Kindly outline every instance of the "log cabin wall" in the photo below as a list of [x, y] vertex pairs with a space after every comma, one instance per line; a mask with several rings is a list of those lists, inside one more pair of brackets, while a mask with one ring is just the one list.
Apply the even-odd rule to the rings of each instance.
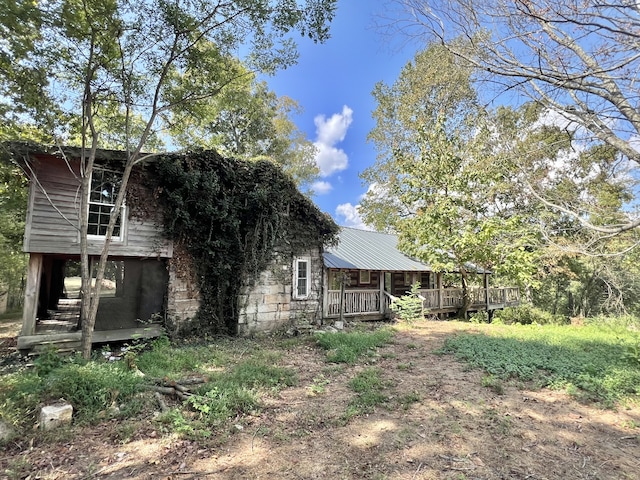
[[[62, 158], [40, 155], [32, 159], [31, 165], [34, 170], [37, 181], [32, 178], [26, 223], [24, 247], [24, 252], [37, 253], [80, 254], [79, 232], [77, 228], [80, 204], [79, 162], [75, 161], [68, 164]], [[172, 257], [172, 242], [163, 237], [159, 211], [156, 218], [150, 218], [143, 221], [136, 218], [128, 218], [125, 206], [125, 220], [123, 224], [123, 239], [119, 241], [113, 240], [110, 249], [110, 255], [136, 257]], [[103, 244], [100, 240], [89, 240], [90, 255], [99, 255]]]

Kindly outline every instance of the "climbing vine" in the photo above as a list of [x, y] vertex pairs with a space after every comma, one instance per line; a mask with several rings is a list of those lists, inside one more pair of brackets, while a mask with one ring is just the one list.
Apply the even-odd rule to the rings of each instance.
[[163, 208], [165, 235], [186, 248], [192, 258], [201, 298], [200, 310], [190, 326], [199, 333], [222, 334], [235, 334], [238, 323], [238, 300], [242, 287], [252, 285], [276, 254], [298, 255], [312, 246], [330, 243], [339, 229], [330, 218], [319, 211], [309, 199], [300, 194], [291, 179], [276, 166], [267, 161], [249, 162], [226, 158], [212, 151], [161, 156], [148, 171], [148, 177]]

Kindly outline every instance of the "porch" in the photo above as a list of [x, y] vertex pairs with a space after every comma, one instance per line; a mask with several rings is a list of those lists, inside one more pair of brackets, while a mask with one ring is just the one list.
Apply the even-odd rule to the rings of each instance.
[[[343, 317], [361, 317], [373, 320], [378, 319], [389, 318], [390, 312], [390, 304], [399, 297], [394, 296], [383, 290], [375, 289], [345, 289], [341, 298], [341, 290], [328, 290], [326, 295], [325, 310], [325, 318], [339, 318], [342, 310]], [[520, 301], [518, 287], [493, 287], [491, 288], [470, 288], [471, 303], [468, 310], [473, 312], [482, 311], [490, 311], [518, 305]], [[425, 314], [454, 313], [463, 307], [463, 290], [459, 288], [444, 288], [440, 289], [421, 289], [419, 293]]]

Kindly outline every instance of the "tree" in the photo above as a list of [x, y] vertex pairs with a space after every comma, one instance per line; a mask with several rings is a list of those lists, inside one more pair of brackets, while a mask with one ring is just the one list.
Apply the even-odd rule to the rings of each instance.
[[[411, 36], [439, 42], [447, 50], [475, 67], [481, 72], [477, 80], [484, 83], [483, 91], [492, 96], [485, 99], [488, 103], [502, 98], [518, 102], [517, 93], [543, 106], [551, 121], [570, 130], [577, 149], [607, 146], [616, 152], [617, 161], [629, 162], [631, 175], [637, 178], [640, 156], [637, 137], [640, 133], [640, 113], [637, 108], [640, 93], [636, 79], [640, 63], [640, 19], [637, 2], [609, 0], [517, 0], [511, 1], [489, 0], [395, 0], [404, 13], [387, 23], [389, 27]], [[531, 182], [528, 189], [547, 207], [574, 219], [580, 227], [591, 232], [590, 242], [636, 228], [640, 223], [635, 195], [625, 204], [624, 213], [605, 222], [593, 223], [589, 202], [569, 203], [547, 197]], [[451, 40], [459, 36], [471, 39], [464, 46]]]
[[250, 160], [267, 159], [279, 165], [286, 173], [290, 174], [299, 187], [308, 188], [319, 175], [319, 170], [315, 162], [316, 148], [295, 125], [291, 119], [291, 115], [300, 113], [301, 109], [295, 101], [287, 97], [278, 98], [267, 86], [266, 82], [258, 82], [252, 72], [247, 72], [226, 88], [214, 98], [188, 104], [175, 113], [172, 122], [171, 132], [177, 144], [185, 148], [212, 148], [224, 155]]
[[[250, 68], [269, 73], [292, 64], [296, 61], [296, 48], [290, 32], [297, 31], [319, 43], [329, 38], [328, 25], [335, 11], [336, 0], [309, 0], [301, 4], [264, 0], [171, 1], [159, 0], [134, 1], [124, 0], [55, 0], [51, 2], [18, 1], [11, 5], [0, 19], [1, 28], [5, 39], [0, 67], [0, 93], [5, 105], [4, 113], [55, 127], [50, 132], [63, 140], [70, 132], [79, 131], [81, 143], [81, 192], [79, 229], [81, 244], [82, 351], [84, 358], [90, 355], [99, 295], [112, 236], [126, 193], [133, 166], [152, 158], [142, 154], [150, 138], [163, 132], [173, 110], [185, 104], [214, 97], [244, 73], [234, 55], [241, 50], [247, 53], [245, 61]], [[87, 240], [89, 206], [88, 202], [97, 149], [101, 143], [102, 126], [108, 123], [114, 111], [121, 117], [120, 129], [126, 155], [114, 202], [96, 274], [95, 287], [91, 286], [90, 263]], [[134, 118], [142, 118], [144, 127], [138, 132], [134, 128]]]
[[377, 123], [370, 135], [379, 152], [376, 164], [365, 171], [362, 177], [377, 187], [369, 192], [361, 204], [364, 220], [380, 229], [390, 229], [399, 233], [399, 247], [408, 254], [430, 263], [436, 271], [459, 271], [467, 306], [471, 302], [468, 291], [469, 275], [478, 265], [522, 283], [532, 274], [535, 255], [536, 234], [524, 215], [516, 209], [505, 180], [513, 172], [511, 163], [492, 148], [492, 131], [487, 112], [479, 105], [471, 81], [472, 67], [439, 45], [431, 44], [404, 67], [397, 81], [391, 86], [379, 83], [373, 92], [378, 104], [374, 113]]

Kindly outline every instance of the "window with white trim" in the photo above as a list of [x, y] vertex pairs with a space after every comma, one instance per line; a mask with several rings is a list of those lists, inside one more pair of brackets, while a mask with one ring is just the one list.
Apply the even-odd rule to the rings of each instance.
[[371, 282], [371, 274], [370, 270], [360, 270], [359, 273], [359, 284], [370, 284]]
[[[116, 199], [122, 180], [122, 174], [118, 172], [106, 169], [94, 167], [91, 179], [91, 187], [89, 198], [88, 235], [92, 237], [105, 237], [108, 225], [114, 210]], [[122, 240], [122, 225], [124, 214], [124, 204], [114, 227], [112, 238], [115, 240]]]
[[303, 299], [308, 297], [310, 292], [310, 269], [311, 263], [309, 257], [296, 258], [294, 264], [294, 274], [293, 297], [297, 299]]

